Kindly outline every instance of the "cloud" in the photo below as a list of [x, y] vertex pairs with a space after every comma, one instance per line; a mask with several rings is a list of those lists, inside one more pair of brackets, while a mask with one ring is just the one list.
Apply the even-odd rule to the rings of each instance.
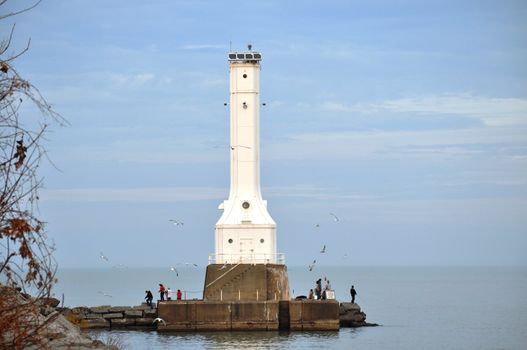
[[[81, 188], [59, 189], [42, 189], [40, 196], [43, 201], [78, 202], [176, 202], [210, 200], [223, 200], [228, 198], [228, 187], [143, 187], [141, 188]], [[321, 200], [358, 200], [375, 199], [379, 197], [369, 194], [351, 193], [343, 192], [342, 189], [334, 189], [300, 185], [292, 185], [294, 186], [270, 187], [264, 188], [262, 192], [266, 198], [281, 198], [285, 197], [302, 198], [307, 198]]]
[[203, 200], [220, 199], [224, 197], [228, 194], [228, 190], [224, 188], [196, 187], [148, 187], [144, 188], [83, 188], [61, 189], [45, 189], [41, 191], [41, 200], [46, 201], [85, 202], [174, 202]]
[[425, 158], [439, 155], [451, 157], [469, 156], [484, 153], [495, 153], [499, 156], [506, 155], [498, 153], [498, 149], [492, 146], [509, 145], [509, 152], [518, 152], [523, 153], [527, 137], [527, 131], [523, 128], [503, 127], [485, 128], [487, 127], [475, 128], [435, 130], [380, 131], [346, 131], [307, 133], [294, 135], [280, 142], [266, 146], [262, 154], [265, 159], [292, 159], [296, 160], [307, 159], [337, 159], [344, 160], [370, 157], [374, 155], [391, 158], [406, 158], [410, 157]]
[[517, 98], [493, 98], [463, 94], [456, 95], [452, 94], [447, 94], [443, 95], [436, 95], [412, 97], [388, 100], [375, 103], [359, 103], [349, 105], [341, 102], [329, 101], [322, 104], [322, 110], [338, 112], [379, 113], [385, 112], [402, 113], [431, 114], [446, 114], [454, 116], [456, 115], [475, 118], [482, 120], [486, 125], [493, 126], [527, 124], [527, 99]]

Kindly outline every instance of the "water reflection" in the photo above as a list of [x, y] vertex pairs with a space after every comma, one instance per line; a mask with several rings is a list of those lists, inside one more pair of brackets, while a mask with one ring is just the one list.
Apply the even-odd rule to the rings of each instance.
[[112, 339], [118, 339], [125, 349], [194, 349], [198, 348], [215, 349], [231, 349], [235, 348], [252, 349], [273, 349], [277, 348], [298, 349], [333, 348], [332, 345], [336, 345], [339, 338], [339, 332], [281, 332], [275, 331], [236, 332], [198, 332], [158, 333], [154, 331], [120, 330], [93, 330], [86, 333], [92, 337], [106, 342]]

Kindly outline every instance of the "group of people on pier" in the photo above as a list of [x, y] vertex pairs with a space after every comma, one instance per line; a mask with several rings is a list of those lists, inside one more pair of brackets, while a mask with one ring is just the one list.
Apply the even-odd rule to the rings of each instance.
[[[170, 288], [171, 287], [165, 288], [165, 286], [161, 283], [160, 282], [158, 291], [159, 293], [159, 300], [162, 301], [168, 300], [166, 301], [173, 300], [173, 294], [174, 294]], [[153, 296], [152, 292], [150, 290], [146, 290], [145, 292], [146, 294], [145, 298], [144, 298], [147, 304], [147, 305], [152, 306]], [[182, 300], [182, 293], [180, 289], [179, 288], [175, 294], [177, 300]]]

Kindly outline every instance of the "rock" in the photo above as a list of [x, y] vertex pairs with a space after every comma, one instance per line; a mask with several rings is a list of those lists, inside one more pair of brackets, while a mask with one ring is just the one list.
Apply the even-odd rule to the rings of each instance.
[[107, 313], [109, 314], [104, 314], [101, 316], [105, 319], [112, 319], [123, 318], [123, 314], [121, 313]]
[[136, 318], [135, 321], [135, 325], [137, 326], [150, 327], [155, 328], [155, 325], [153, 324], [154, 320], [154, 318]]
[[110, 327], [110, 322], [107, 320], [101, 317], [98, 318], [81, 320], [80, 325], [79, 323], [80, 328], [87, 329], [91, 329], [106, 328]]
[[143, 311], [144, 316], [147, 317], [151, 317], [156, 318], [157, 316], [157, 309], [147, 309]]
[[130, 326], [134, 326], [135, 324], [135, 320], [133, 319], [128, 319], [124, 318], [122, 319], [112, 319], [110, 322], [112, 328], [117, 328]]
[[75, 307], [71, 309], [71, 312], [74, 314], [87, 314], [89, 312], [89, 308], [85, 307], [86, 306], [83, 306], [79, 307]]
[[143, 311], [141, 310], [126, 310], [124, 314], [125, 314], [125, 317], [135, 318], [139, 318], [143, 316]]
[[343, 327], [354, 327], [373, 326], [377, 326], [377, 324], [372, 324], [365, 322], [366, 318], [366, 313], [362, 312], [359, 305], [355, 303], [354, 304], [350, 303], [341, 303], [339, 308], [339, 312], [340, 326]]
[[152, 303], [152, 306], [150, 306], [146, 303], [142, 303], [141, 305], [131, 307], [134, 309], [145, 310], [149, 309], [156, 308], [156, 304], [154, 303]]
[[111, 306], [107, 305], [103, 305], [105, 306], [99, 306], [90, 308], [89, 312], [90, 311], [92, 313], [98, 313], [102, 314], [104, 313], [108, 313]]
[[113, 313], [116, 312], [124, 312], [124, 311], [132, 309], [132, 307], [128, 306], [116, 306], [114, 307], [110, 307], [108, 311], [109, 312]]
[[45, 297], [38, 299], [38, 301], [41, 305], [44, 305], [49, 306], [54, 308], [58, 306], [60, 303], [60, 301], [58, 299], [50, 297]]

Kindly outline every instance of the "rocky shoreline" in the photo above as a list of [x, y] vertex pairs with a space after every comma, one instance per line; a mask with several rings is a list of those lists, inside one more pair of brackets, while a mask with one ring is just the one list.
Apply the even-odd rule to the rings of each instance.
[[144, 303], [142, 305], [136, 306], [113, 306], [107, 305], [92, 307], [85, 307], [85, 306], [70, 308], [56, 308], [67, 320], [83, 329], [114, 328], [131, 328], [154, 329], [156, 328], [154, 321], [157, 316], [157, 311], [155, 303], [151, 307]]

